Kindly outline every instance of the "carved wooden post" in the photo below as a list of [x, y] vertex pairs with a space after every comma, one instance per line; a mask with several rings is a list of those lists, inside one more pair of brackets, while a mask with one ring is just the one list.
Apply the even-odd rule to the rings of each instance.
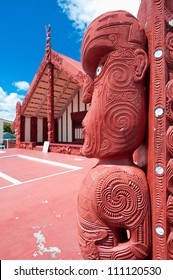
[[20, 135], [20, 139], [21, 143], [23, 141], [25, 141], [25, 116], [21, 115], [21, 122]]
[[16, 125], [15, 123], [16, 131], [16, 147], [18, 148], [20, 147], [21, 137], [21, 106], [20, 102], [17, 102], [16, 107]]
[[48, 131], [48, 140], [50, 143], [54, 143], [54, 99], [53, 82], [53, 65], [50, 63], [48, 66], [48, 85], [47, 102], [47, 111]]
[[147, 174], [151, 196], [152, 238], [152, 259], [173, 259], [173, 174], [173, 166], [172, 162], [173, 154], [173, 137], [172, 139], [173, 131], [172, 127], [173, 121], [173, 65], [173, 4], [172, 0], [142, 0], [139, 12], [138, 17], [146, 32], [148, 39], [148, 43], [150, 70], [149, 104], [148, 141], [148, 170]]
[[147, 56], [145, 50], [145, 34], [137, 19], [127, 12], [121, 11], [117, 12], [109, 12], [99, 17], [92, 22], [85, 33], [82, 46], [82, 61], [83, 67], [87, 74], [84, 86], [83, 102], [92, 104], [83, 122], [84, 145], [82, 150], [84, 155], [88, 157], [97, 157], [99, 161], [96, 167], [91, 170], [83, 181], [78, 198], [78, 229], [79, 243], [83, 257], [87, 259], [146, 259], [150, 252], [150, 207], [148, 186], [146, 176], [142, 169], [135, 165], [132, 160], [133, 152], [142, 144], [145, 133], [146, 121], [145, 87], [144, 78], [147, 67]]
[[48, 140], [50, 143], [54, 143], [55, 142], [54, 137], [54, 83], [54, 67], [52, 63], [51, 62], [51, 56], [50, 37], [50, 26], [48, 26], [47, 33], [47, 34], [46, 53], [48, 65], [48, 81], [47, 100], [47, 113], [48, 131]]

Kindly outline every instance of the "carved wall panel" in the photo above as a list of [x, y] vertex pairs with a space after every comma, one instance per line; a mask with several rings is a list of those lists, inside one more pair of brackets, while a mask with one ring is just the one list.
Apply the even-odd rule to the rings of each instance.
[[152, 238], [152, 259], [173, 259], [172, 224], [172, 218], [173, 172], [173, 166], [172, 162], [173, 152], [173, 82], [173, 66], [173, 20], [173, 5], [171, 0], [150, 0], [148, 1], [142, 0], [139, 12], [138, 17], [144, 28], [148, 39], [148, 45], [150, 69], [150, 81], [149, 96], [148, 149], [148, 179], [151, 196]]

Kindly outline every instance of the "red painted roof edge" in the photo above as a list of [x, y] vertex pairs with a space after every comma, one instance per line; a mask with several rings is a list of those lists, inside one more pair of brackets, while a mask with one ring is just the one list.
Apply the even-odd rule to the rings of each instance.
[[[70, 79], [76, 83], [81, 87], [82, 87], [84, 81], [85, 73], [82, 67], [81, 63], [66, 56], [58, 53], [53, 50], [51, 50], [51, 63], [61, 71], [65, 73]], [[45, 52], [45, 55], [35, 75], [27, 93], [22, 103], [21, 108], [21, 114], [24, 114], [24, 112], [30, 99], [31, 99], [33, 93], [46, 67], [48, 62], [47, 57]], [[16, 122], [16, 117], [12, 125], [14, 131]]]
[[22, 103], [21, 110], [21, 114], [24, 114], [24, 112], [29, 101], [32, 96], [33, 93], [43, 73], [44, 69], [45, 69], [47, 64], [47, 60], [46, 55], [45, 55], [36, 73], [34, 77], [27, 93]]
[[53, 50], [51, 50], [51, 61], [55, 67], [56, 67], [61, 71], [67, 75], [70, 79], [76, 83], [81, 87], [82, 87], [84, 81], [85, 73], [82, 67], [81, 63], [66, 56], [58, 53]]

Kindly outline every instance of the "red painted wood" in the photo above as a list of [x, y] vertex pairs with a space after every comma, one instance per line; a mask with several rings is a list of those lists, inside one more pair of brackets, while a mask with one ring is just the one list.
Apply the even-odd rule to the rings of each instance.
[[69, 135], [68, 128], [68, 123], [72, 120], [68, 120], [68, 107], [65, 112], [66, 118], [66, 142], [68, 142], [68, 133]]
[[50, 63], [48, 65], [48, 86], [47, 103], [47, 113], [48, 131], [48, 140], [50, 143], [54, 143], [55, 142], [54, 137], [54, 93], [53, 86], [54, 74], [53, 65], [54, 64]]
[[[96, 167], [92, 169], [84, 180], [78, 198], [79, 243], [83, 257], [87, 259], [156, 259], [160, 260], [173, 259], [173, 143], [172, 137], [173, 133], [173, 39], [173, 2], [169, 0], [142, 0], [138, 15], [139, 23], [126, 12], [111, 12], [101, 16], [91, 23], [84, 36], [82, 47], [82, 63], [87, 75], [85, 80], [83, 102], [92, 104], [83, 122], [85, 139], [82, 151], [85, 156], [99, 158], [99, 162]], [[141, 201], [137, 188], [127, 204], [127, 189], [132, 190], [134, 186], [139, 188], [141, 192], [145, 192], [142, 201], [148, 206], [142, 209], [140, 214], [145, 213], [141, 223], [135, 226], [137, 216], [133, 215], [133, 224], [126, 224], [125, 220], [131, 219], [133, 214], [129, 211], [125, 215], [123, 206], [128, 205], [132, 207], [133, 202]], [[147, 66], [147, 55], [150, 67], [146, 81], [143, 76]], [[145, 50], [144, 30], [147, 38], [147, 45]], [[145, 108], [146, 93], [147, 95], [147, 107]], [[137, 212], [141, 206], [136, 205]], [[148, 120], [145, 127], [146, 115]], [[128, 14], [128, 22], [125, 20]], [[141, 54], [133, 60], [137, 54]], [[134, 96], [136, 108], [133, 101]]]
[[15, 126], [14, 126], [16, 134], [16, 147], [19, 147], [20, 146], [21, 138], [21, 106], [20, 102], [17, 102], [16, 107], [16, 113]]
[[141, 3], [140, 9], [138, 17], [146, 32], [148, 40], [148, 52], [150, 67], [150, 71], [149, 82], [150, 86], [148, 92], [149, 97], [148, 118], [149, 119], [148, 126], [148, 170], [147, 174], [151, 196], [152, 246], [152, 259], [173, 259], [173, 206], [172, 197], [173, 193], [172, 184], [173, 173], [172, 164], [172, 123], [173, 119], [172, 114], [172, 93], [173, 83], [172, 66], [173, 60], [172, 56], [173, 44], [173, 27], [171, 21], [173, 18], [173, 5], [171, 0], [155, 0], [143, 1]]
[[31, 117], [30, 130], [31, 139], [29, 140], [32, 142], [37, 142], [37, 117]]
[[48, 131], [47, 118], [43, 118], [43, 142], [46, 141], [48, 141]]
[[21, 141], [25, 141], [25, 116], [22, 116], [21, 114]]
[[58, 143], [58, 123], [57, 119], [54, 119], [54, 131], [55, 143]]
[[83, 121], [84, 142], [82, 152], [87, 157], [95, 157], [99, 159], [98, 164], [92, 168], [82, 183], [78, 199], [78, 239], [82, 254], [85, 259], [149, 259], [151, 247], [150, 221], [150, 202], [147, 178], [142, 169], [134, 165], [132, 158], [134, 151], [143, 143], [146, 130], [146, 106], [145, 75], [148, 64], [146, 50], [146, 36], [137, 19], [127, 12], [121, 11], [106, 13], [98, 17], [90, 24], [85, 33], [82, 45], [82, 64], [87, 75], [84, 83], [83, 94], [83, 102], [92, 104]]

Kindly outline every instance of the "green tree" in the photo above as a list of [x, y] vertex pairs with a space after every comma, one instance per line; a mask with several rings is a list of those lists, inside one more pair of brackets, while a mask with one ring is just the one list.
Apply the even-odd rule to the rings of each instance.
[[4, 124], [3, 129], [4, 132], [8, 132], [12, 134], [14, 134], [11, 129], [11, 124]]

